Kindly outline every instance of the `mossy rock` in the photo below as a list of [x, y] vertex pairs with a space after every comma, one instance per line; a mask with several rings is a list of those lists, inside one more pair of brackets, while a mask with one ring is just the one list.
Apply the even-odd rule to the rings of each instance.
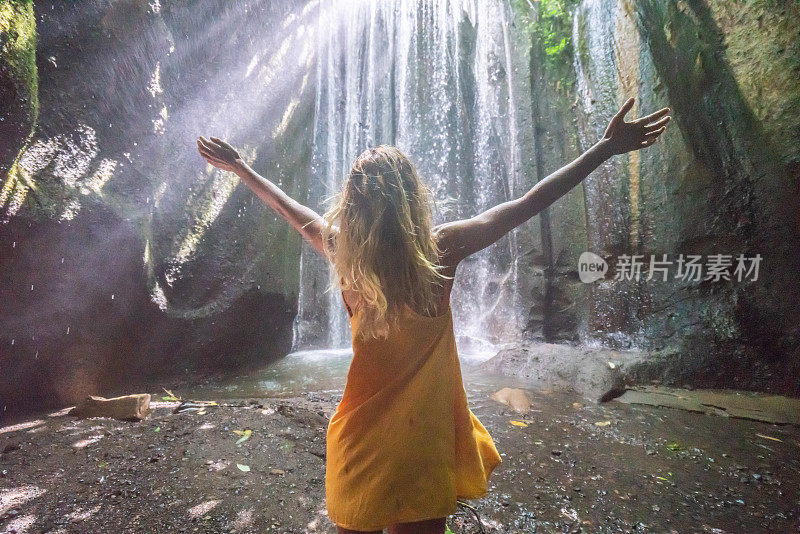
[[32, 0], [1, 0], [0, 5], [0, 91], [4, 96], [0, 101], [0, 137], [6, 141], [0, 145], [0, 175], [4, 176], [35, 126], [38, 116], [38, 80], [35, 56], [36, 44], [36, 25]]

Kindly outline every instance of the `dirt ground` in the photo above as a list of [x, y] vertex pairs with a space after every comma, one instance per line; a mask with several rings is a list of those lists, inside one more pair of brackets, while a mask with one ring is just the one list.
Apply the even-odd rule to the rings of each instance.
[[[336, 532], [324, 509], [325, 428], [341, 392], [327, 391], [286, 398], [266, 398], [226, 401], [204, 413], [171, 413], [176, 403], [158, 402], [148, 420], [135, 423], [103, 419], [77, 420], [60, 411], [0, 429], [0, 532], [262, 532], [299, 533]], [[667, 409], [617, 403], [587, 404], [570, 395], [529, 392], [534, 408], [523, 417], [489, 398], [492, 389], [478, 385], [468, 388], [470, 406], [494, 438], [504, 460], [492, 476], [490, 493], [449, 518], [448, 525], [454, 533], [601, 532], [798, 532], [800, 508], [800, 428]], [[250, 438], [240, 442], [246, 429], [251, 431]]]

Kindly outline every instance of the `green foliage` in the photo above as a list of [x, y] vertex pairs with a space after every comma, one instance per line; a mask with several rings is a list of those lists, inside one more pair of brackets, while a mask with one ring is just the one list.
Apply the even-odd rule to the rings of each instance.
[[542, 43], [546, 58], [551, 64], [571, 60], [571, 17], [568, 11], [568, 4], [566, 0], [540, 0], [538, 20], [534, 22], [533, 27], [535, 33]]
[[6, 64], [13, 82], [19, 86], [23, 86], [23, 94], [27, 94], [30, 100], [30, 114], [31, 124], [35, 123], [38, 116], [38, 76], [35, 58], [36, 40], [36, 25], [32, 0], [0, 0], [0, 61]]
[[555, 80], [558, 86], [565, 89], [571, 87], [573, 82], [572, 67], [573, 52], [572, 31], [572, 9], [580, 0], [512, 0], [512, 9], [522, 14], [523, 23], [534, 40], [534, 44], [539, 48], [544, 67], [551, 79]]

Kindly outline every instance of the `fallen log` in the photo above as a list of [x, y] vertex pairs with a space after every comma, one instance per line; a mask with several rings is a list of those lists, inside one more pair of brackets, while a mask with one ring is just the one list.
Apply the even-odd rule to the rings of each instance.
[[113, 398], [106, 398], [98, 396], [89, 396], [83, 401], [73, 408], [68, 414], [80, 418], [105, 417], [123, 420], [143, 420], [151, 413], [150, 404], [151, 396], [148, 394], [134, 394]]

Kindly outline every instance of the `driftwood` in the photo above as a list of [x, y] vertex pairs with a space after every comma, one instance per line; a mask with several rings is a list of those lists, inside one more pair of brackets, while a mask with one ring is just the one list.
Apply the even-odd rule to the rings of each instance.
[[69, 415], [75, 416], [80, 418], [105, 417], [123, 420], [143, 420], [151, 413], [150, 404], [151, 396], [148, 394], [135, 394], [108, 399], [97, 396], [89, 396], [70, 411]]

